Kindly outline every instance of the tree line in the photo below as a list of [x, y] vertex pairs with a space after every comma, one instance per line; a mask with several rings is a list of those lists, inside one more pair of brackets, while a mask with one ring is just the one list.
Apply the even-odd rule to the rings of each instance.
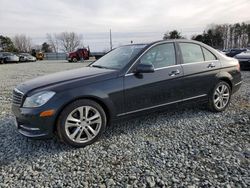
[[83, 47], [83, 41], [82, 43], [83, 38], [82, 35], [78, 34], [74, 32], [61, 32], [63, 33], [53, 34], [47, 34], [47, 41], [45, 42], [41, 45], [33, 45], [31, 38], [23, 34], [17, 35], [16, 35], [12, 38], [11, 38], [7, 36], [0, 35], [0, 51], [17, 52], [27, 52], [29, 53], [34, 50], [40, 50], [44, 52], [56, 52], [56, 53], [60, 51], [66, 52], [70, 52], [75, 50], [80, 47]]
[[[82, 35], [74, 32], [63, 32], [56, 34], [47, 34], [47, 40], [42, 45], [34, 46], [32, 42], [31, 38], [23, 34], [16, 35], [12, 38], [6, 36], [0, 35], [0, 51], [19, 52], [30, 52], [35, 49], [36, 50], [40, 50], [44, 52], [56, 52], [62, 51], [67, 53], [75, 50], [78, 48], [83, 47], [83, 39]], [[249, 47], [250, 43], [250, 24], [245, 23], [227, 24], [212, 24], [208, 26], [202, 34], [195, 35], [190, 38], [194, 40], [200, 41], [213, 47], [219, 49], [242, 48]], [[163, 40], [172, 39], [177, 39], [184, 38], [180, 32], [176, 30], [164, 33]]]
[[[250, 46], [250, 24], [245, 23], [243, 22], [244, 23], [228, 24], [216, 24], [218, 25], [213, 24], [209, 25], [206, 30], [202, 33], [191, 37], [192, 40], [196, 40], [202, 42], [211, 46], [218, 49], [242, 48], [246, 48]], [[184, 38], [179, 31], [175, 30], [171, 31], [164, 34], [163, 39], [167, 40], [168, 39], [177, 39]]]
[[201, 41], [202, 42], [219, 49], [240, 48], [246, 48], [249, 46], [250, 42], [250, 24], [247, 24], [243, 22], [244, 23], [228, 24], [214, 25], [210, 25], [208, 29], [201, 34], [192, 37], [193, 40]]

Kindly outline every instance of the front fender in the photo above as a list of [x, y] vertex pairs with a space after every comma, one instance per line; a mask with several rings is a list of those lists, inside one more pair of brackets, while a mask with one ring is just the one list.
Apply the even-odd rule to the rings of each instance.
[[57, 111], [57, 115], [59, 115], [62, 110], [68, 105], [74, 101], [81, 99], [90, 99], [95, 101], [101, 105], [102, 107], [104, 104], [105, 109], [103, 110], [108, 110], [108, 112], [109, 116], [114, 117], [114, 112], [116, 111], [115, 107], [113, 103], [109, 98], [108, 95], [101, 91], [97, 89], [89, 88], [80, 88], [82, 89], [77, 88], [69, 91], [60, 93], [58, 97], [58, 100], [54, 102], [56, 103], [60, 103], [59, 107]]

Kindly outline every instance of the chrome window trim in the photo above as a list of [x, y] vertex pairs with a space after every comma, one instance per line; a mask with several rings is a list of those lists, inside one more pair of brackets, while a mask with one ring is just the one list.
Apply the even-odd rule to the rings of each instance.
[[180, 64], [184, 66], [186, 65], [190, 65], [191, 63], [191, 65], [194, 64], [207, 63], [213, 62], [217, 62], [220, 60], [211, 60], [207, 61], [201, 61], [197, 62], [185, 63]]
[[[184, 63], [180, 64], [172, 65], [164, 67], [154, 69], [156, 72], [158, 70], [170, 68], [179, 66], [183, 65], [181, 66], [186, 66], [191, 64], [191, 65], [195, 64], [206, 63], [219, 62], [218, 58], [217, 60], [212, 60], [199, 62], [195, 62], [183, 64]], [[136, 74], [134, 73], [129, 73], [124, 75], [126, 76], [124, 77], [130, 76]]]
[[159, 107], [166, 106], [168, 105], [177, 103], [186, 101], [194, 99], [203, 97], [207, 96], [207, 94], [204, 94], [196, 96], [183, 99], [167, 103], [157, 105], [153, 106], [140, 109], [127, 112], [116, 115], [119, 116], [117, 117], [121, 116], [134, 113], [146, 110], [153, 109]]
[[[153, 69], [156, 71], [169, 68], [178, 67], [180, 66], [180, 64], [176, 64], [176, 65], [167, 66], [159, 68]], [[129, 73], [125, 75], [125, 77], [130, 76], [136, 74], [134, 73]]]
[[[125, 76], [129, 74], [132, 74], [130, 73], [129, 73], [131, 69], [143, 55], [147, 52], [154, 47], [158, 45], [170, 43], [173, 43], [174, 47], [175, 47], [175, 42], [173, 41], [162, 41], [157, 43], [156, 43], [151, 46], [142, 53], [133, 63], [128, 69], [125, 74]], [[176, 49], [175, 49], [175, 53], [176, 53]], [[178, 65], [177, 63], [176, 65]]]

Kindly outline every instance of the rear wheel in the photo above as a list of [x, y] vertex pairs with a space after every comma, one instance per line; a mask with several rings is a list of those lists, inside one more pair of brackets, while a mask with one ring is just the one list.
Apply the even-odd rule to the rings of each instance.
[[220, 81], [215, 87], [209, 97], [209, 100], [208, 105], [210, 109], [211, 110], [216, 112], [220, 112], [225, 110], [229, 104], [230, 103], [231, 95], [231, 89], [230, 85], [226, 82], [224, 81]]
[[66, 143], [72, 146], [77, 147], [83, 147], [90, 144], [94, 142], [100, 137], [101, 133], [105, 130], [107, 121], [106, 115], [102, 107], [97, 103], [91, 100], [83, 99], [84, 100], [79, 100], [72, 103], [64, 109], [59, 118], [57, 124], [57, 132], [61, 140]]

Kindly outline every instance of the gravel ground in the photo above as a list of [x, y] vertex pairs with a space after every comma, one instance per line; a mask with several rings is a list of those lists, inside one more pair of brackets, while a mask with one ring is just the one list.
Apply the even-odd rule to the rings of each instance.
[[11, 101], [11, 92], [14, 86], [27, 79], [57, 71], [76, 68], [85, 66], [81, 63], [72, 64], [64, 63], [35, 62], [31, 63], [0, 66], [0, 144], [0, 187], [122, 187], [187, 187], [191, 188], [200, 187], [250, 187], [250, 83], [250, 71], [242, 72], [243, 78], [243, 84], [239, 92], [233, 96], [230, 107], [224, 113], [211, 113], [203, 107], [193, 107], [157, 113], [116, 124], [108, 128], [106, 132], [98, 142], [81, 149], [73, 149], [59, 142], [55, 139], [42, 141], [30, 140], [20, 135], [15, 128], [13, 116], [10, 111]]

